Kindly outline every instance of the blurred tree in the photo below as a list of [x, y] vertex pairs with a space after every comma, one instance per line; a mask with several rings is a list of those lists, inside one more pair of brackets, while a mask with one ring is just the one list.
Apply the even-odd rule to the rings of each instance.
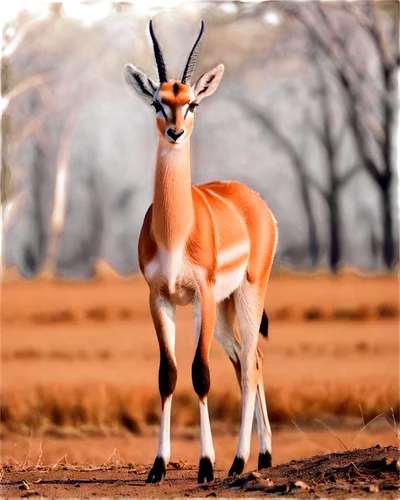
[[[196, 124], [202, 159], [201, 179], [241, 177], [241, 181], [255, 184], [272, 205], [283, 230], [277, 258], [292, 266], [316, 266], [325, 263], [328, 240], [330, 265], [335, 271], [341, 262], [370, 267], [382, 265], [381, 247], [385, 246], [385, 262], [395, 262], [393, 218], [394, 132], [394, 73], [383, 69], [379, 48], [386, 54], [388, 70], [396, 53], [393, 44], [398, 8], [383, 14], [362, 6], [278, 3], [223, 2], [215, 4], [197, 4], [195, 9], [153, 11], [172, 75], [178, 75], [187, 52], [187, 40], [200, 17], [206, 18], [207, 35], [198, 66], [199, 74], [222, 61], [227, 64], [224, 85], [212, 101], [217, 113], [204, 106]], [[132, 272], [136, 265], [136, 241], [145, 209], [151, 200], [153, 149], [149, 115], [137, 99], [128, 99], [122, 69], [125, 62], [132, 61], [155, 78], [155, 66], [148, 33], [148, 19], [142, 10], [125, 2], [102, 21], [90, 22], [68, 17], [62, 4], [53, 4], [32, 20], [28, 10], [17, 19], [15, 32], [6, 30], [2, 74], [4, 114], [2, 124], [3, 142], [2, 199], [13, 199], [7, 217], [7, 262], [32, 275], [43, 263], [66, 276], [89, 277], [94, 258], [105, 257], [122, 273]], [[374, 184], [366, 180], [366, 192], [355, 198], [356, 185], [342, 189], [357, 171], [357, 165], [369, 174], [381, 191], [386, 240], [383, 246]], [[59, 166], [64, 164], [64, 188], [56, 190]], [[66, 214], [54, 219], [58, 199], [63, 199], [57, 212]], [[285, 197], [296, 197], [297, 212]], [[389, 177], [386, 173], [384, 152], [389, 156]], [[223, 94], [231, 90], [235, 106]], [[254, 149], [248, 150], [248, 139], [255, 139]], [[282, 170], [290, 158], [293, 169]], [[390, 185], [387, 197], [382, 186]], [[353, 229], [360, 228], [356, 239]], [[249, 158], [253, 168], [247, 169]]]

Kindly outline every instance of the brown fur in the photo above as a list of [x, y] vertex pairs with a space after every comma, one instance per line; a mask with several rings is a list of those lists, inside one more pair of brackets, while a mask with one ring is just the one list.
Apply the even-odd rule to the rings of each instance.
[[157, 158], [151, 230], [155, 241], [159, 247], [169, 250], [173, 250], [178, 244], [183, 244], [189, 233], [192, 225], [194, 209], [191, 200], [190, 170], [187, 166], [190, 160], [189, 148], [184, 147], [181, 152], [176, 153], [174, 149], [169, 148], [168, 152], [172, 155], [172, 161], [175, 157], [175, 162], [172, 162], [170, 157], [162, 156], [160, 153]]
[[[268, 279], [276, 244], [276, 225], [272, 215], [262, 199], [252, 190], [241, 184], [233, 182], [214, 182], [191, 187], [187, 189], [189, 185], [190, 170], [188, 165], [181, 173], [181, 177], [176, 176], [172, 166], [161, 172], [156, 172], [156, 182], [154, 203], [145, 217], [139, 244], [139, 258], [142, 271], [154, 257], [158, 247], [172, 250], [179, 243], [185, 243], [185, 254], [191, 262], [203, 268], [210, 284], [214, 283], [217, 271], [227, 272], [244, 261], [241, 256], [217, 269], [217, 253], [242, 241], [249, 241], [251, 250], [247, 270], [248, 279], [250, 283], [262, 286], [260, 293], [263, 297], [265, 293], [264, 285]], [[157, 169], [162, 168], [160, 158], [157, 163]]]
[[[182, 106], [190, 102], [190, 90], [189, 86], [180, 82], [173, 81], [169, 81], [162, 84], [160, 90], [161, 102], [171, 106]], [[177, 85], [179, 89], [178, 94], [174, 90], [174, 86]]]

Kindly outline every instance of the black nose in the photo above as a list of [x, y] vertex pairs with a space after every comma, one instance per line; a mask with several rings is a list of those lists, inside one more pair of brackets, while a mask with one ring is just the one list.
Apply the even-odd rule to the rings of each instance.
[[168, 129], [167, 134], [175, 141], [181, 136], [183, 135], [184, 131], [183, 129], [179, 130], [180, 131], [175, 131], [171, 129]]

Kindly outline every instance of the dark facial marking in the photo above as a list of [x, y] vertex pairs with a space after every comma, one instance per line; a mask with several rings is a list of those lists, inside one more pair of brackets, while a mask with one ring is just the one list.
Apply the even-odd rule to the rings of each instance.
[[173, 85], [173, 92], [175, 96], [179, 93], [179, 85], [176, 81]]
[[172, 106], [171, 109], [172, 120], [171, 120], [173, 125], [176, 125], [177, 117], [177, 108], [174, 106]]
[[156, 113], [160, 112], [161, 111], [165, 119], [167, 120], [168, 118], [163, 107], [162, 106], [158, 101], [154, 101], [151, 105], [152, 106], [155, 108]]

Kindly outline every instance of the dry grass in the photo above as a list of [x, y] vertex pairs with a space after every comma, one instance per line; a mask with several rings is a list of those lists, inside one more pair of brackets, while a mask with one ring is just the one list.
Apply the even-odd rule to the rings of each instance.
[[[69, 323], [88, 320], [99, 321], [113, 321], [117, 319], [139, 318], [148, 317], [148, 290], [144, 280], [136, 276], [124, 280], [109, 276], [100, 280], [78, 283], [46, 280], [32, 281], [13, 281], [3, 284], [3, 319], [5, 323], [28, 321], [46, 324]], [[280, 273], [271, 276], [267, 294], [268, 315], [275, 321], [311, 320], [348, 320], [361, 321], [399, 317], [399, 301], [398, 276], [383, 276], [361, 277], [355, 273], [343, 273], [333, 277], [327, 274], [308, 275], [299, 275], [287, 273]], [[24, 308], [20, 307], [21, 293], [25, 298]]]
[[[7, 283], [3, 287], [2, 376], [1, 418], [3, 434], [62, 436], [114, 435], [149, 436], [160, 420], [160, 404], [157, 390], [158, 348], [148, 309], [147, 288], [143, 280], [136, 279], [122, 281], [115, 278], [89, 283], [77, 283], [44, 281]], [[267, 300], [270, 322], [270, 341], [259, 341], [265, 356], [264, 370], [269, 414], [273, 424], [284, 425], [294, 420], [300, 425], [315, 423], [316, 418], [321, 420], [360, 419], [360, 404], [366, 421], [381, 413], [388, 414], [392, 407], [398, 413], [398, 283], [395, 277], [360, 278], [354, 275], [333, 277], [324, 275], [312, 276], [274, 275], [271, 280]], [[178, 384], [173, 407], [173, 427], [189, 434], [196, 432], [199, 416], [197, 399], [192, 388], [190, 372], [194, 349], [193, 320], [190, 308], [179, 308], [177, 326]], [[213, 425], [236, 430], [240, 417], [240, 394], [231, 365], [222, 349], [214, 342], [211, 351], [211, 375], [210, 412]]]
[[[113, 433], [127, 430], [135, 434], [143, 434], [153, 425], [158, 424], [161, 410], [158, 396], [154, 390], [137, 387], [131, 388], [118, 386], [97, 384], [74, 387], [53, 385], [37, 387], [32, 391], [4, 392], [1, 405], [1, 419], [4, 431], [27, 433], [31, 432], [64, 435], [75, 433]], [[395, 383], [384, 386], [361, 386], [357, 387], [347, 384], [319, 384], [314, 382], [306, 387], [271, 387], [267, 393], [268, 407], [271, 420], [274, 424], [286, 424], [295, 419], [297, 423], [306, 424], [314, 423], [316, 418], [325, 419], [355, 417], [359, 418], [361, 405], [364, 417], [367, 421], [379, 414], [390, 414], [392, 407], [397, 415], [399, 409], [397, 389]], [[215, 423], [220, 422], [234, 428], [240, 424], [240, 393], [228, 391], [212, 391], [209, 398], [211, 419]], [[187, 428], [199, 425], [198, 399], [193, 391], [179, 391], [174, 395], [173, 416], [173, 425], [177, 428]]]

